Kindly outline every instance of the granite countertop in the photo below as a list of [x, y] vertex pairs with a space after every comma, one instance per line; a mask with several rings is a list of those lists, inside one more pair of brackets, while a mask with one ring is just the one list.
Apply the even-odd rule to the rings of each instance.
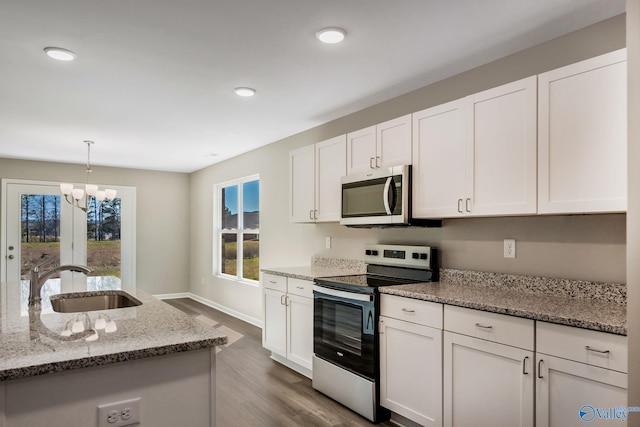
[[[142, 291], [125, 287], [124, 290], [142, 302], [141, 306], [110, 310], [88, 312], [87, 330], [92, 326], [100, 314], [109, 316], [115, 323], [117, 330], [109, 333], [99, 329], [98, 336], [87, 339], [93, 332], [75, 334], [68, 338], [61, 335], [62, 330], [69, 329], [78, 314], [74, 313], [58, 313], [51, 311], [48, 297], [60, 291], [59, 279], [52, 279], [43, 288], [43, 300], [40, 308], [27, 308], [25, 287], [28, 291], [28, 281], [20, 283], [1, 283], [0, 301], [0, 381], [22, 378], [56, 372], [102, 365], [130, 360], [208, 348], [227, 343], [225, 335], [169, 305]], [[64, 293], [84, 291], [113, 289], [112, 285], [89, 285], [89, 278], [79, 287], [77, 283], [70, 287], [62, 286]], [[84, 314], [80, 314], [80, 321], [87, 320]]]
[[357, 274], [361, 273], [348, 268], [330, 267], [304, 266], [292, 266], [294, 267], [271, 268], [265, 268], [260, 270], [265, 273], [300, 279], [305, 280], [313, 280], [317, 278]]
[[622, 335], [626, 335], [626, 304], [615, 302], [610, 302], [599, 299], [549, 295], [544, 293], [526, 292], [519, 290], [500, 289], [479, 285], [474, 285], [444, 282], [427, 283], [391, 286], [379, 288], [381, 293], [447, 304], [515, 316]]

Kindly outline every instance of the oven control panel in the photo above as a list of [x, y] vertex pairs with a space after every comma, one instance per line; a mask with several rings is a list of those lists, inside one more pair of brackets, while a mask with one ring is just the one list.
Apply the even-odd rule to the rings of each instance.
[[394, 266], [427, 269], [432, 269], [432, 255], [435, 249], [428, 246], [389, 245], [379, 244], [371, 244], [366, 246], [365, 253], [365, 261], [370, 264], [390, 265]]

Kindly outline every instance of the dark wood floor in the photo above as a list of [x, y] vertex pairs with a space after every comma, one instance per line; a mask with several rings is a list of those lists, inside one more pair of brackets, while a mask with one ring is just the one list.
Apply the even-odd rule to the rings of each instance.
[[[223, 326], [242, 334], [242, 338], [225, 347], [217, 354], [217, 382], [216, 399], [217, 427], [282, 426], [371, 426], [375, 425], [313, 389], [309, 379], [270, 359], [270, 353], [261, 346], [261, 329], [190, 299], [173, 299], [166, 302], [192, 316], [203, 315], [217, 322], [216, 328]], [[377, 424], [377, 426], [395, 426], [392, 422]]]

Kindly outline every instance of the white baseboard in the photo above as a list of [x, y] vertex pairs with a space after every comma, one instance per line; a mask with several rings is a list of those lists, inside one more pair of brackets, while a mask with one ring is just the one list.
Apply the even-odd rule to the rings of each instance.
[[261, 319], [257, 319], [222, 305], [214, 302], [192, 293], [189, 293], [188, 297], [196, 301], [215, 309], [244, 321], [257, 327], [263, 329], [263, 322]]
[[190, 298], [191, 298], [191, 294], [188, 292], [182, 292], [184, 293], [180, 293], [160, 294], [154, 294], [153, 296], [161, 300], [166, 299]]

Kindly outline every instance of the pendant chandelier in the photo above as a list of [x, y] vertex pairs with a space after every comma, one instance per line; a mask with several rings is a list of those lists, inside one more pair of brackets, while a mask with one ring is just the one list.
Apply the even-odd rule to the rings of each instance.
[[86, 213], [88, 209], [89, 202], [94, 199], [101, 203], [105, 200], [110, 201], [116, 197], [117, 191], [113, 189], [100, 190], [97, 185], [89, 184], [89, 175], [92, 171], [90, 161], [91, 145], [95, 143], [93, 141], [85, 140], [84, 142], [87, 146], [87, 161], [86, 168], [87, 178], [85, 188], [74, 188], [73, 184], [63, 183], [60, 184], [61, 193], [65, 196], [65, 201], [82, 210]]

